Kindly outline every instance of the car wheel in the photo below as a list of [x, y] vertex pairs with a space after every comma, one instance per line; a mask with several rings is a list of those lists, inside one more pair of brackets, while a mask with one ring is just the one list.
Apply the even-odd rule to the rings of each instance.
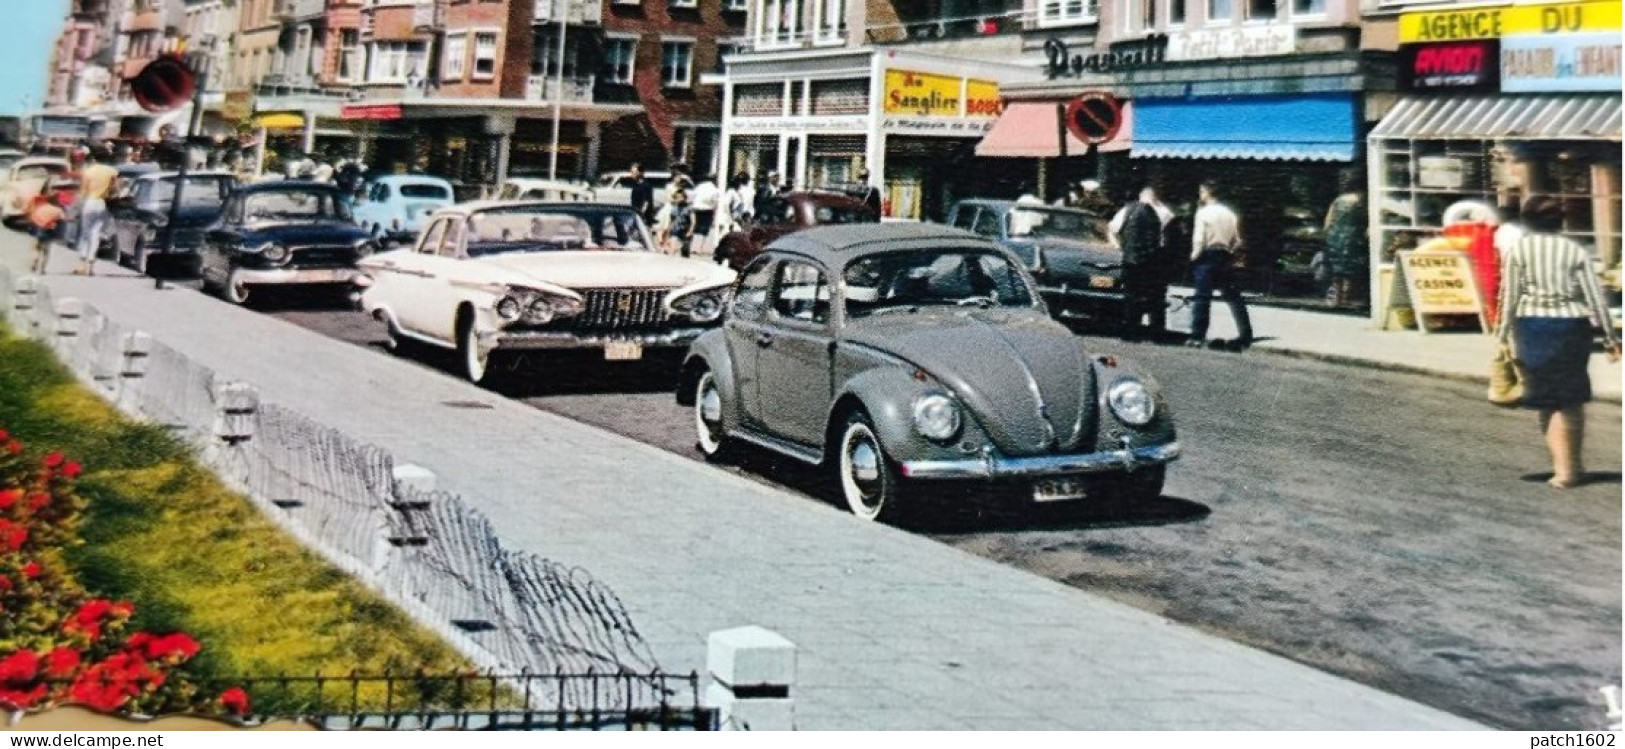
[[237, 271], [233, 270], [228, 274], [224, 283], [219, 286], [219, 292], [222, 299], [233, 304], [241, 306], [248, 304], [251, 292], [251, 288], [239, 278]]
[[473, 316], [465, 313], [460, 318], [457, 331], [457, 352], [462, 374], [468, 381], [481, 386], [490, 386], [494, 380], [494, 376], [497, 368], [493, 366], [495, 357], [494, 352], [479, 350]]
[[723, 423], [723, 408], [721, 395], [712, 372], [708, 368], [699, 377], [695, 387], [694, 416], [697, 435], [697, 447], [708, 462], [724, 462], [731, 458], [735, 448], [733, 440], [726, 435]]
[[842, 432], [838, 445], [837, 470], [843, 496], [848, 508], [855, 516], [869, 521], [894, 522], [902, 516], [900, 497], [901, 479], [894, 464], [886, 455], [867, 415], [860, 411], [850, 416]]

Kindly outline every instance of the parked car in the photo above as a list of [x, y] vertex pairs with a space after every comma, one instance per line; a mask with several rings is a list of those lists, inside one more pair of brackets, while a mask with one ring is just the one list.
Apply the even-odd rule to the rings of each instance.
[[10, 169], [10, 167], [18, 161], [28, 155], [22, 151], [11, 149], [0, 149], [0, 173]]
[[1132, 501], [1156, 498], [1164, 485], [1165, 465], [1181, 454], [1170, 411], [1154, 380], [1117, 358], [1093, 355], [1083, 341], [1049, 318], [1034, 281], [1014, 255], [978, 235], [928, 223], [809, 228], [775, 242], [740, 275], [722, 329], [703, 334], [689, 347], [677, 395], [678, 403], [693, 407], [700, 451], [708, 460], [722, 460], [744, 442], [833, 470], [847, 508], [863, 519], [892, 521], [908, 513], [913, 491], [935, 481], [966, 480], [1015, 485], [1035, 502], [1064, 501], [1113, 491]]
[[286, 179], [240, 187], [229, 196], [218, 221], [206, 231], [200, 258], [200, 274], [205, 288], [236, 304], [246, 303], [254, 289], [263, 286], [310, 285], [346, 290], [357, 274], [356, 261], [377, 251], [377, 245], [367, 232], [356, 225], [340, 191], [335, 185]]
[[720, 241], [720, 250], [732, 268], [742, 269], [770, 243], [788, 234], [815, 226], [839, 224], [878, 223], [881, 217], [860, 200], [841, 193], [808, 191], [795, 191], [765, 201], [761, 215], [753, 217], [744, 227], [723, 237]]
[[426, 219], [435, 211], [455, 203], [452, 183], [440, 178], [421, 175], [386, 175], [372, 181], [365, 186], [365, 197], [352, 208], [356, 223], [368, 231], [372, 238], [382, 244], [413, 242]]
[[511, 178], [505, 181], [497, 199], [508, 200], [578, 201], [593, 202], [596, 198], [595, 191], [591, 186], [583, 182], [526, 178]]
[[[111, 221], [110, 240], [117, 260], [145, 274], [153, 263], [184, 264], [188, 275], [196, 275], [205, 230], [219, 219], [228, 197], [236, 185], [235, 175], [228, 172], [189, 172], [183, 184], [177, 173], [152, 171], [135, 177], [124, 184], [118, 196], [109, 202]], [[179, 206], [175, 205], [177, 187], [179, 192]]]
[[[631, 187], [635, 183], [629, 171], [615, 171], [602, 174], [594, 188], [595, 202], [620, 206], [630, 206]], [[644, 176], [654, 189], [654, 205], [657, 210], [667, 202], [671, 182], [673, 178], [672, 173], [661, 171], [655, 172], [645, 171]]]
[[972, 199], [959, 202], [950, 209], [948, 224], [994, 241], [1020, 257], [1039, 284], [1039, 290], [1055, 315], [1064, 317], [1099, 316], [1116, 319], [1115, 310], [1125, 299], [1121, 279], [1121, 251], [1110, 242], [1104, 222], [1096, 214], [1077, 209], [1022, 204], [1007, 200]]
[[28, 157], [17, 160], [4, 175], [4, 180], [0, 182], [0, 220], [8, 226], [18, 225], [23, 219], [29, 204], [52, 179], [65, 176], [73, 170], [67, 160], [51, 157]]
[[601, 351], [607, 361], [638, 360], [650, 349], [680, 350], [703, 332], [718, 325], [735, 273], [711, 262], [657, 253], [645, 225], [631, 209], [579, 202], [492, 202], [463, 204], [437, 212], [415, 247], [386, 252], [362, 261], [361, 307], [386, 325], [390, 349], [409, 354], [415, 343], [458, 351], [463, 374], [474, 383], [486, 383], [515, 353], [571, 349]]

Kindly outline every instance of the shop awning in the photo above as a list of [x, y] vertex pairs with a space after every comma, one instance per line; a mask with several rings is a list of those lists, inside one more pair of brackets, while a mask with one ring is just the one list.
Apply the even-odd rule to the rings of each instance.
[[256, 116], [253, 121], [255, 126], [269, 130], [299, 129], [304, 127], [305, 119], [303, 115], [296, 113], [267, 113]]
[[1602, 140], [1621, 141], [1621, 96], [1548, 94], [1544, 95], [1489, 95], [1434, 97], [1409, 97], [1401, 100], [1371, 133], [1371, 138], [1437, 139]]
[[[1010, 103], [990, 130], [976, 146], [976, 155], [987, 157], [1020, 158], [1050, 158], [1060, 156], [1060, 135], [1058, 126], [1057, 101], [1037, 102], [1024, 101]], [[1116, 138], [1097, 147], [1102, 152], [1124, 151], [1130, 148], [1133, 130], [1132, 105], [1126, 102], [1122, 109], [1123, 121]], [[1088, 151], [1088, 146], [1069, 132], [1066, 136], [1067, 156], [1084, 156]]]
[[1358, 120], [1354, 96], [1347, 93], [1181, 99], [1137, 99], [1132, 158], [1240, 159], [1319, 161], [1352, 161], [1355, 155]]

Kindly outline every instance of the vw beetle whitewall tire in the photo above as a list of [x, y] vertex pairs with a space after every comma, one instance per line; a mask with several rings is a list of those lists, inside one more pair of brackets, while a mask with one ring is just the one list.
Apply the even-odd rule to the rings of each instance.
[[707, 462], [724, 462], [731, 458], [735, 447], [733, 441], [725, 435], [722, 398], [711, 370], [705, 369], [697, 380], [694, 397], [694, 418], [697, 435], [697, 447]]
[[886, 455], [879, 439], [866, 414], [860, 411], [849, 417], [841, 433], [836, 460], [837, 476], [846, 505], [855, 516], [870, 521], [893, 522], [900, 518], [903, 510], [900, 499], [901, 479], [894, 464]]

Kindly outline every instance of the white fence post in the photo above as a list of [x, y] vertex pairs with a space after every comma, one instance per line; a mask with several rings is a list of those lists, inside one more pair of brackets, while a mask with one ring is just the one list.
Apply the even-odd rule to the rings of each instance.
[[755, 625], [713, 632], [708, 636], [707, 669], [713, 681], [706, 690], [706, 703], [717, 710], [722, 730], [794, 730], [794, 704], [791, 689], [795, 678], [796, 645], [774, 632]]
[[215, 415], [213, 433], [216, 439], [231, 445], [250, 440], [255, 434], [258, 419], [259, 397], [257, 389], [245, 383], [235, 382], [225, 382], [214, 389]]

